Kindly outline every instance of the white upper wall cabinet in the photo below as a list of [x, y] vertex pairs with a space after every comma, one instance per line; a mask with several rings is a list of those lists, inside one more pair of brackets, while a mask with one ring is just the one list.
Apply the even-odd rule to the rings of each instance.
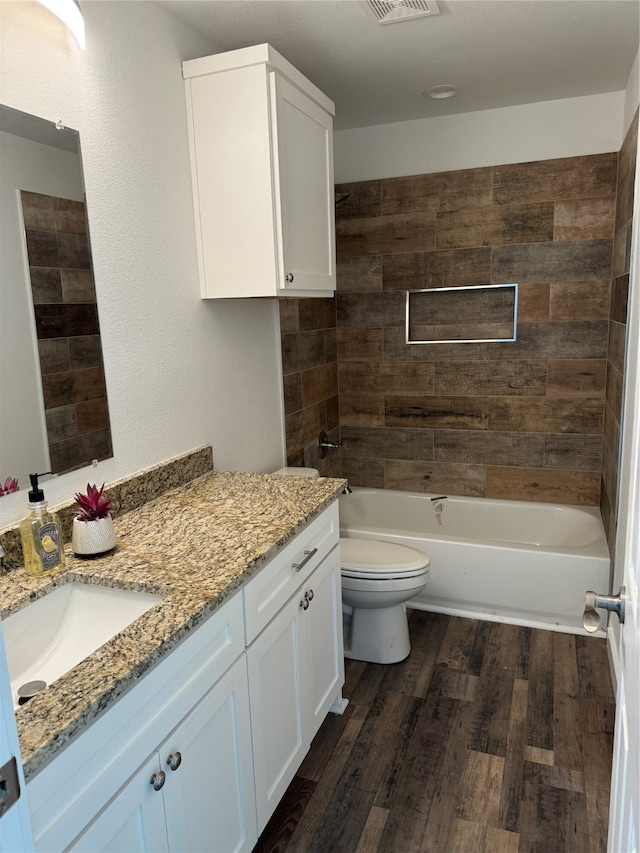
[[226, 298], [269, 296], [331, 296], [335, 290], [335, 221], [332, 124], [335, 105], [267, 43], [253, 47], [184, 62], [194, 201], [202, 298]]

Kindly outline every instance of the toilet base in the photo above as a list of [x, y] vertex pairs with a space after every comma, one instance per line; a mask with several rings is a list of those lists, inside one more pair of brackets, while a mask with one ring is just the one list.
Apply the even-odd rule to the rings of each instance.
[[387, 664], [400, 662], [408, 656], [411, 649], [405, 603], [379, 608], [354, 608], [351, 617], [349, 648], [345, 648], [344, 657], [372, 663]]

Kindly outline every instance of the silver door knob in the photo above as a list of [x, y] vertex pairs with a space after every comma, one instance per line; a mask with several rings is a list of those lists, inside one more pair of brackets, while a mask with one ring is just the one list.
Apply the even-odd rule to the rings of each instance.
[[150, 783], [153, 787], [155, 791], [160, 791], [164, 785], [166, 780], [166, 774], [161, 770], [153, 773], [151, 778]]
[[169, 755], [166, 762], [169, 767], [173, 771], [177, 770], [181, 764], [182, 759], [181, 752], [177, 751]]
[[585, 610], [583, 616], [583, 626], [587, 631], [592, 633], [596, 631], [600, 624], [600, 615], [596, 609], [600, 609], [615, 612], [621, 624], [624, 623], [626, 603], [625, 588], [623, 585], [617, 595], [605, 595], [597, 593], [593, 591], [587, 591], [585, 598]]

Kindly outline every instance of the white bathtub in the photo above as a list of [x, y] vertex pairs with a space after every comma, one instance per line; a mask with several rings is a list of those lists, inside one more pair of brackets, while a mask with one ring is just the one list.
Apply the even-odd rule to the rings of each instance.
[[341, 536], [379, 539], [408, 545], [426, 552], [432, 560], [427, 588], [408, 603], [413, 608], [574, 633], [586, 633], [582, 627], [585, 591], [589, 589], [606, 593], [609, 589], [609, 553], [598, 509], [552, 504], [449, 496], [438, 525], [429, 494], [360, 488], [354, 488], [352, 493], [340, 498]]

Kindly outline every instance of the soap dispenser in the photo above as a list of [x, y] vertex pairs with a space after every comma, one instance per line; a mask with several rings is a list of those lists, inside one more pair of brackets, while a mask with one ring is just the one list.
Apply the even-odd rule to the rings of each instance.
[[65, 568], [64, 548], [61, 523], [58, 515], [47, 510], [44, 494], [38, 483], [39, 474], [30, 474], [31, 488], [28, 494], [30, 513], [20, 525], [20, 529], [26, 572], [35, 577], [44, 577], [59, 571]]

